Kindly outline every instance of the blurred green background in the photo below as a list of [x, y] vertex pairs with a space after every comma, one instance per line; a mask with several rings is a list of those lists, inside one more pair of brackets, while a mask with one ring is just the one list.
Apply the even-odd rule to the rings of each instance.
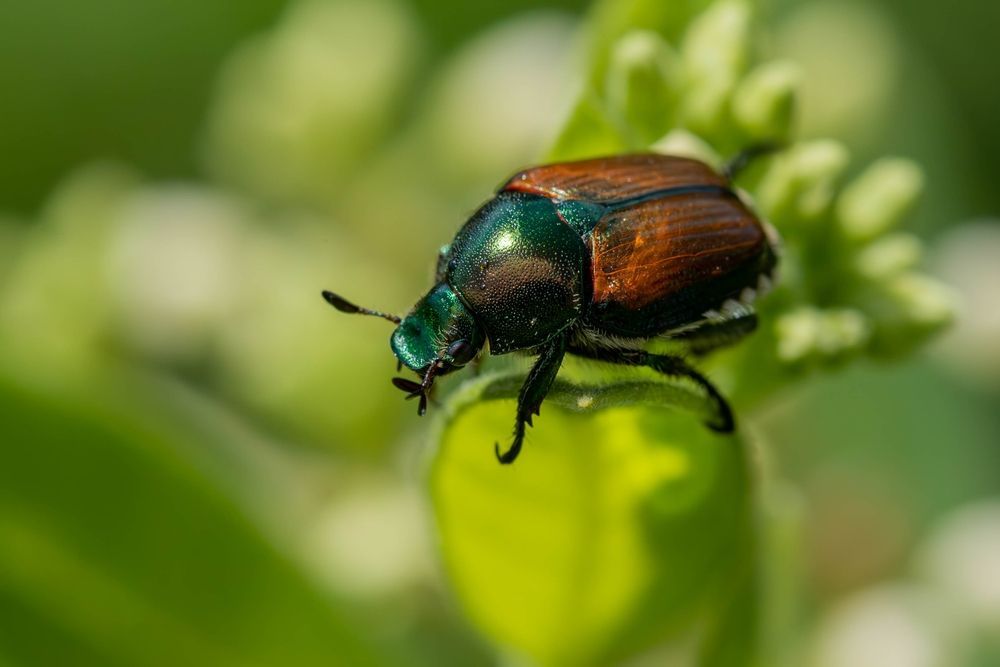
[[[455, 589], [454, 559], [465, 557], [436, 531], [427, 484], [428, 426], [388, 383], [394, 369], [384, 322], [338, 318], [319, 301], [319, 289], [334, 288], [363, 304], [401, 313], [425, 290], [437, 249], [499, 181], [545, 154], [579, 92], [590, 42], [615, 3], [421, 0], [249, 0], [233, 3], [43, 0], [0, 7], [0, 665], [434, 665], [533, 664], [492, 637]], [[797, 136], [838, 138], [861, 165], [886, 153], [914, 158], [926, 171], [924, 198], [905, 226], [928, 242], [925, 268], [957, 291], [960, 315], [953, 329], [904, 364], [862, 362], [836, 373], [811, 377], [746, 414], [770, 537], [786, 554], [768, 564], [766, 664], [854, 666], [1000, 665], [1000, 161], [1000, 89], [994, 84], [1000, 4], [958, 0], [946, 9], [928, 0], [764, 0], [757, 5], [761, 53], [797, 62], [803, 72]], [[683, 649], [637, 641], [630, 665], [688, 664]], [[491, 439], [464, 444], [465, 465], [492, 464]], [[582, 650], [552, 663], [602, 664]], [[691, 14], [710, 3], [687, 0], [676, 11]]]

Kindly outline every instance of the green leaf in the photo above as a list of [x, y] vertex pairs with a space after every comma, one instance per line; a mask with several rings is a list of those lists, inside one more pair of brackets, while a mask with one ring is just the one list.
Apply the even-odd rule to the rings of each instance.
[[422, 51], [415, 23], [403, 4], [392, 0], [371, 0], [363, 3], [325, 2], [291, 2], [284, 18], [266, 34], [248, 41], [230, 57], [222, 71], [208, 126], [207, 162], [210, 169], [222, 180], [267, 198], [323, 206], [337, 200], [359, 163], [372, 154], [392, 124], [394, 111]]
[[837, 180], [848, 164], [848, 151], [838, 142], [831, 140], [815, 140], [797, 144], [780, 154], [773, 160], [758, 189], [757, 196], [761, 209], [781, 228], [794, 228], [818, 219], [828, 208], [835, 196]]
[[591, 83], [596, 86], [605, 80], [613, 46], [621, 36], [635, 29], [655, 31], [671, 43], [676, 43], [693, 17], [711, 4], [711, 0], [673, 0], [666, 2], [659, 0], [600, 0], [594, 4], [590, 19], [591, 47]]
[[837, 210], [839, 221], [847, 238], [859, 241], [867, 241], [887, 232], [913, 207], [923, 188], [923, 173], [920, 167], [910, 160], [895, 158], [883, 158], [870, 166], [856, 179], [845, 188], [838, 201]]
[[733, 114], [737, 122], [753, 141], [777, 141], [786, 140], [790, 134], [795, 106], [795, 94], [799, 79], [799, 69], [791, 62], [772, 62], [758, 67], [747, 75], [735, 91], [733, 101]]
[[638, 381], [598, 387], [558, 381], [529, 434], [522, 456], [511, 466], [499, 466], [493, 455], [493, 442], [507, 437], [512, 423], [519, 376], [482, 377], [461, 387], [447, 403], [429, 480], [445, 566], [455, 591], [473, 624], [495, 643], [544, 665], [603, 664], [633, 653], [691, 625], [718, 599], [711, 593], [749, 560], [744, 540], [749, 504], [743, 442], [737, 437], [722, 437], [708, 430], [688, 411], [669, 408], [677, 400], [696, 407], [703, 400], [683, 385]]
[[781, 361], [792, 364], [805, 363], [842, 362], [851, 356], [861, 353], [871, 334], [869, 320], [859, 311], [852, 309], [819, 309], [811, 307], [801, 307], [781, 315], [775, 323], [778, 339], [777, 355]]
[[686, 86], [681, 101], [681, 116], [686, 126], [700, 133], [709, 135], [721, 132], [727, 116], [730, 99], [739, 78], [746, 66], [749, 48], [751, 11], [748, 3], [737, 0], [724, 0], [713, 4], [693, 21], [686, 32], [681, 51]]
[[699, 662], [700, 667], [738, 667], [755, 664], [759, 631], [758, 609], [760, 592], [758, 588], [759, 583], [754, 560], [748, 558], [740, 568], [736, 568], [728, 585], [722, 587], [714, 618], [710, 619], [701, 647]]
[[922, 243], [917, 237], [906, 233], [898, 232], [886, 235], [859, 250], [854, 262], [854, 267], [859, 275], [871, 281], [886, 280], [914, 267], [919, 261], [923, 252]]
[[672, 124], [678, 73], [677, 57], [659, 35], [651, 31], [635, 31], [622, 38], [615, 46], [606, 86], [608, 104], [629, 130], [629, 134], [634, 148], [641, 148], [661, 137]]
[[905, 272], [875, 286], [864, 295], [863, 306], [872, 316], [876, 324], [874, 328], [871, 353], [880, 357], [898, 358], [910, 352], [933, 335], [943, 330], [954, 320], [956, 297], [952, 290], [930, 277], [915, 272]]
[[[665, 640], [670, 656], [689, 655], [703, 666], [774, 664], [776, 618], [793, 616], [792, 595], [775, 589], [773, 563], [755, 553], [770, 546], [750, 517], [744, 446], [739, 437], [721, 438], [699, 424], [707, 415], [704, 398], [682, 383], [649, 382], [641, 371], [617, 376], [567, 363], [559, 373], [591, 385], [557, 381], [516, 465], [498, 466], [492, 455], [493, 442], [506, 440], [513, 422], [521, 376], [486, 377], [463, 385], [443, 410], [429, 479], [446, 575], [469, 619], [513, 664], [568, 665], [618, 664]], [[758, 302], [762, 325], [753, 338], [706, 361], [744, 412], [818, 368], [834, 368], [860, 357], [911, 349], [951, 319], [951, 298], [939, 285], [911, 271], [922, 251], [913, 237], [885, 235], [909, 208], [920, 187], [920, 172], [904, 161], [882, 161], [844, 190], [840, 179], [848, 167], [849, 151], [837, 140], [793, 141], [798, 68], [791, 62], [753, 63], [753, 2], [722, 0], [710, 3], [609, 0], [596, 5], [590, 78], [548, 156], [552, 161], [647, 149], [699, 157], [711, 165], [757, 141], [781, 141], [788, 147], [739, 179], [751, 205], [783, 234], [776, 292]], [[696, 5], [708, 6], [695, 18]]]
[[583, 96], [574, 108], [548, 153], [548, 160], [553, 161], [562, 161], [622, 152], [627, 149], [627, 144], [619, 128], [609, 115], [604, 105], [596, 94], [588, 94]]
[[341, 605], [266, 540], [258, 527], [182, 453], [183, 448], [132, 415], [88, 413], [48, 398], [25, 395], [0, 378], [0, 413], [5, 441], [0, 449], [0, 652], [16, 664], [131, 665], [330, 665], [332, 659], [350, 665], [400, 664], [383, 656]]

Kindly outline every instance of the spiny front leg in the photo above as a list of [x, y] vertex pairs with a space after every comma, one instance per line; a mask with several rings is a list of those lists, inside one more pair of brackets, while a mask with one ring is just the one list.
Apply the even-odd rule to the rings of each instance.
[[506, 452], [501, 453], [499, 443], [495, 444], [496, 456], [501, 464], [510, 464], [516, 459], [522, 447], [526, 426], [532, 426], [532, 415], [539, 415], [541, 405], [550, 389], [560, 367], [566, 350], [565, 336], [560, 336], [543, 348], [520, 390], [518, 402], [513, 441]]
[[663, 354], [654, 354], [639, 350], [608, 348], [591, 348], [572, 346], [567, 351], [580, 356], [606, 362], [634, 366], [645, 366], [665, 375], [676, 377], [686, 377], [698, 385], [715, 407], [715, 415], [706, 425], [719, 433], [728, 433], [734, 431], [735, 423], [731, 409], [727, 401], [709, 380], [678, 356]]

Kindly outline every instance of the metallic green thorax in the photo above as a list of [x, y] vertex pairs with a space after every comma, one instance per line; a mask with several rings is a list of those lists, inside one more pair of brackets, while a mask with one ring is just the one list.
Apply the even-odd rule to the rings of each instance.
[[448, 355], [449, 346], [459, 340], [466, 340], [477, 352], [485, 343], [485, 334], [472, 315], [452, 289], [445, 283], [438, 283], [415, 306], [397, 327], [391, 338], [391, 346], [398, 359], [411, 369], [420, 372], [438, 359], [445, 362], [444, 372], [450, 369], [453, 361]]
[[489, 337], [491, 353], [498, 354], [539, 346], [579, 319], [588, 300], [587, 249], [579, 233], [560, 217], [552, 200], [545, 197], [515, 192], [502, 192], [476, 212], [459, 232], [448, 251], [446, 281], [466, 304]]

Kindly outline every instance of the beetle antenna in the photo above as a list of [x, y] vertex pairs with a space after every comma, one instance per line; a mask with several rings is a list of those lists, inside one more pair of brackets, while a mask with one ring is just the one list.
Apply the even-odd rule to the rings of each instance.
[[360, 314], [376, 316], [390, 321], [398, 325], [402, 320], [397, 316], [366, 308], [360, 307], [348, 301], [342, 297], [325, 289], [322, 293], [323, 298], [333, 307], [342, 312], [350, 314]]
[[723, 164], [721, 171], [722, 175], [727, 181], [731, 182], [756, 159], [784, 149], [787, 145], [778, 141], [765, 141], [747, 147], [738, 153]]

